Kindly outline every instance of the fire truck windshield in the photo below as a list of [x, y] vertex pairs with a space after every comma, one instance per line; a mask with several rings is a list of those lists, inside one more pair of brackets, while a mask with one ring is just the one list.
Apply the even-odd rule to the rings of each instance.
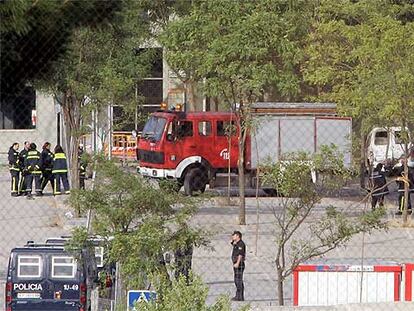
[[160, 140], [164, 130], [167, 120], [164, 118], [159, 117], [155, 116], [151, 116], [150, 118], [145, 125], [142, 134], [142, 138], [145, 139], [150, 139], [155, 141], [159, 141]]

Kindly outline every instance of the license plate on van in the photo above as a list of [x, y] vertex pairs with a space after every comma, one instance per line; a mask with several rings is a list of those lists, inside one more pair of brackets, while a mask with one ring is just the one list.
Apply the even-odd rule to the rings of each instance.
[[40, 299], [41, 297], [40, 298], [40, 293], [17, 293], [17, 298], [20, 299]]

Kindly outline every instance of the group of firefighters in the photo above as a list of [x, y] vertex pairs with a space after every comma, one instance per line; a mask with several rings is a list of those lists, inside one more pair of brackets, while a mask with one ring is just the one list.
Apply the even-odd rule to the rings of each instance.
[[[402, 215], [406, 203], [407, 201], [407, 210], [410, 215], [412, 211], [411, 195], [414, 191], [414, 147], [411, 149], [408, 158], [404, 155], [400, 157], [399, 161], [389, 172], [391, 176], [396, 176], [396, 181], [398, 188], [398, 207], [396, 215]], [[388, 186], [389, 182], [387, 182], [386, 177], [387, 174], [382, 163], [378, 163], [375, 167], [370, 175], [371, 189], [371, 206], [373, 210], [378, 206], [384, 206], [384, 197], [390, 193]], [[406, 184], [408, 187], [408, 198], [405, 198], [405, 192]], [[408, 172], [406, 175], [405, 171], [405, 164], [407, 164]]]
[[[32, 197], [33, 183], [34, 182], [36, 196], [42, 196], [44, 190], [49, 182], [52, 187], [54, 195], [65, 194], [70, 194], [70, 188], [68, 178], [68, 168], [66, 156], [61, 145], [56, 145], [53, 153], [51, 150], [51, 143], [47, 142], [43, 144], [41, 153], [38, 151], [36, 143], [25, 141], [23, 150], [19, 151], [19, 143], [13, 143], [8, 152], [8, 159], [11, 176], [11, 196], [23, 196]], [[86, 163], [80, 162], [80, 188], [84, 188], [84, 180], [86, 177]], [[80, 147], [79, 152], [80, 159], [83, 151]], [[63, 184], [63, 191], [60, 189]]]

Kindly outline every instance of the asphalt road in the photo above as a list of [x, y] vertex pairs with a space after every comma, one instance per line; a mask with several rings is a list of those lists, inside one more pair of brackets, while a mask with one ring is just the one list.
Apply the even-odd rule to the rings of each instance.
[[[246, 270], [244, 275], [246, 303], [259, 307], [277, 305], [276, 290], [276, 276], [274, 262], [276, 247], [275, 237], [278, 231], [273, 212], [282, 209], [277, 198], [260, 198], [258, 207], [254, 198], [247, 198], [247, 226], [237, 226], [238, 207], [225, 205], [225, 198], [215, 198], [202, 201], [199, 211], [192, 221], [194, 225], [207, 230], [211, 241], [211, 247], [203, 247], [195, 249], [193, 259], [193, 270], [200, 275], [209, 287], [208, 302], [211, 303], [221, 295], [234, 296], [233, 271], [230, 259], [231, 247], [229, 242], [231, 232], [238, 229], [243, 233], [247, 248]], [[41, 242], [48, 237], [61, 235], [67, 232], [68, 226], [63, 229], [59, 212], [62, 198], [57, 202], [50, 194], [30, 201], [23, 197], [11, 198], [9, 191], [9, 173], [3, 168], [0, 174], [0, 226], [1, 230], [0, 249], [0, 310], [4, 305], [4, 281], [9, 253], [13, 247], [24, 245], [28, 239]], [[375, 231], [369, 234], [355, 236], [345, 248], [339, 248], [329, 253], [326, 258], [360, 258], [363, 253], [365, 258], [373, 258], [381, 260], [393, 260], [401, 262], [414, 262], [414, 228], [391, 228], [386, 231]], [[308, 225], [323, 214], [327, 206], [332, 205], [347, 212], [351, 218], [362, 213], [364, 205], [359, 203], [357, 197], [325, 198], [307, 221]], [[285, 282], [285, 304], [292, 304], [292, 287], [291, 278]], [[389, 197], [386, 205], [389, 212], [386, 217], [392, 222], [395, 209], [395, 197]], [[301, 239], [310, 238], [304, 229], [297, 238]], [[47, 188], [45, 193], [50, 193], [51, 189]]]
[[37, 197], [33, 200], [29, 200], [24, 197], [11, 197], [10, 192], [9, 174], [6, 168], [0, 168], [0, 226], [1, 230], [0, 237], [0, 310], [4, 309], [4, 283], [5, 281], [9, 255], [12, 248], [19, 246], [23, 246], [29, 239], [39, 243], [45, 242], [46, 238], [50, 237], [59, 236], [65, 233], [63, 229], [59, 224], [59, 219], [54, 198], [51, 194], [51, 189], [49, 185], [45, 190], [45, 196], [41, 197]]
[[[226, 294], [234, 296], [235, 290], [232, 267], [230, 259], [231, 247], [229, 243], [230, 235], [234, 230], [239, 230], [244, 234], [243, 239], [247, 246], [246, 270], [244, 275], [245, 283], [245, 301], [253, 306], [270, 306], [277, 305], [276, 292], [277, 294], [276, 274], [274, 262], [276, 251], [276, 243], [275, 238], [278, 231], [273, 211], [280, 210], [280, 200], [273, 198], [261, 198], [259, 206], [259, 217], [258, 219], [255, 199], [247, 199], [247, 226], [237, 226], [238, 206], [224, 206], [225, 199], [206, 201], [193, 222], [197, 225], [211, 232], [212, 248], [200, 248], [195, 250], [193, 262], [194, 271], [201, 275], [209, 287], [208, 301], [211, 303], [221, 295]], [[391, 260], [403, 263], [414, 262], [414, 228], [391, 228], [386, 231], [374, 231], [370, 234], [361, 234], [354, 236], [346, 246], [334, 250], [327, 254], [324, 258], [338, 258], [339, 260], [348, 258], [359, 259], [364, 255], [364, 259]], [[332, 205], [344, 211], [352, 218], [362, 213], [365, 205], [358, 202], [358, 197], [347, 198], [332, 198], [324, 199], [309, 218], [307, 224], [311, 223], [322, 215], [328, 205]], [[292, 281], [289, 277], [285, 283], [285, 305], [292, 305]], [[389, 200], [386, 206], [388, 211], [387, 217], [393, 224], [395, 207], [392, 200]], [[310, 238], [306, 229], [299, 232], [297, 239], [305, 240]], [[257, 219], [259, 224], [256, 232]]]

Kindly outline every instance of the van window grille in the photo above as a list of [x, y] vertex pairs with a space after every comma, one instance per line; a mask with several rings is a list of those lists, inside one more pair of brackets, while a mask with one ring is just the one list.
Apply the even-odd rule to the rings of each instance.
[[73, 257], [66, 256], [64, 257], [59, 257], [53, 256], [52, 259], [52, 277], [55, 278], [72, 278], [75, 276], [76, 268], [76, 263]]
[[40, 256], [30, 256], [26, 255], [28, 256], [18, 256], [18, 270], [17, 268], [19, 278], [30, 278], [34, 277], [36, 278], [41, 276], [41, 269], [42, 265], [41, 263], [42, 261]]

